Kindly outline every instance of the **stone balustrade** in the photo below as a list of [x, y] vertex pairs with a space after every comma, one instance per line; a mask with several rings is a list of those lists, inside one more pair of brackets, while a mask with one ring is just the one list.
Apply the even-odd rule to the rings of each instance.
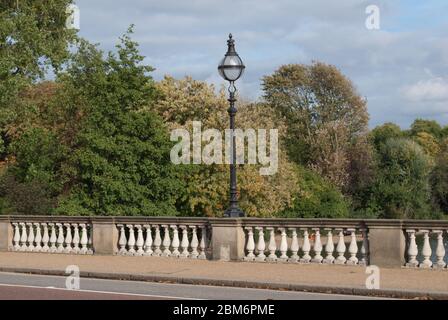
[[246, 253], [243, 261], [258, 262], [276, 262], [301, 263], [349, 265], [368, 265], [368, 234], [366, 226], [361, 222], [350, 220], [343, 221], [300, 219], [258, 219], [254, 221], [247, 221], [244, 225], [246, 237]]
[[87, 220], [79, 219], [74, 220], [48, 217], [35, 217], [14, 218], [11, 222], [12, 230], [12, 242], [7, 248], [12, 251], [25, 252], [61, 253], [70, 254], [93, 254], [91, 230], [92, 226]]
[[0, 251], [72, 254], [82, 254], [136, 256], [155, 256], [175, 258], [229, 260], [246, 262], [323, 264], [332, 265], [376, 265], [382, 267], [413, 267], [447, 270], [447, 255], [448, 221], [387, 220], [375, 219], [287, 219], [166, 217], [115, 217], [17, 216], [0, 216]]
[[448, 221], [444, 223], [436, 223], [433, 221], [415, 221], [413, 222], [408, 222], [404, 225], [403, 230], [406, 235], [407, 242], [406, 249], [406, 262], [405, 266], [410, 268], [441, 269], [446, 269], [448, 256], [446, 254], [448, 247]]
[[210, 232], [208, 224], [203, 221], [194, 221], [188, 220], [176, 222], [168, 219], [158, 222], [153, 219], [148, 219], [143, 223], [134, 223], [131, 221], [116, 224], [119, 233], [119, 237], [117, 251], [119, 255], [144, 256], [155, 256], [196, 259], [205, 259], [209, 256], [207, 248], [210, 242], [209, 237]]

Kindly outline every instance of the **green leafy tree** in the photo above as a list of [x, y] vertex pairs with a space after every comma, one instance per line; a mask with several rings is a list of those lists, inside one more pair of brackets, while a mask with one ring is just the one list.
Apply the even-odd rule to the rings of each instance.
[[380, 149], [389, 139], [394, 138], [399, 138], [404, 137], [404, 134], [399, 126], [393, 123], [388, 122], [382, 125], [375, 127], [369, 134], [369, 139], [370, 141], [376, 149]]
[[278, 214], [282, 217], [294, 218], [296, 217], [303, 218], [344, 218], [349, 216], [350, 209], [350, 203], [334, 185], [324, 179], [316, 173], [308, 169], [298, 166], [298, 174], [300, 178], [300, 191], [294, 195], [293, 201], [291, 206]]
[[66, 21], [67, 17], [66, 8], [73, 0], [44, 0], [40, 1], [28, 0], [3, 0], [0, 4], [0, 130], [4, 130], [4, 126], [16, 117], [16, 107], [18, 94], [27, 86], [34, 81], [43, 78], [49, 67], [58, 69], [68, 56], [68, 46], [76, 37], [75, 31], [66, 28]]
[[418, 144], [408, 139], [402, 138], [388, 138], [377, 152], [377, 174], [375, 182], [372, 189], [372, 202], [369, 207], [373, 207], [378, 209], [378, 217], [383, 218], [404, 218], [413, 219], [433, 217], [429, 204], [430, 195], [429, 174], [432, 168], [430, 159]]
[[446, 215], [448, 215], [448, 138], [445, 138], [441, 144], [441, 150], [435, 159], [435, 163], [433, 171], [431, 172], [430, 179], [432, 198], [432, 202], [436, 210], [440, 210]]
[[444, 127], [441, 132], [442, 136], [442, 138], [448, 138], [448, 125]]
[[59, 143], [56, 136], [52, 133], [40, 128], [32, 128], [23, 133], [21, 136], [10, 145], [10, 155], [13, 159], [5, 174], [0, 180], [0, 193], [9, 205], [7, 211], [24, 214], [46, 214], [51, 213], [55, 206], [57, 201], [57, 197], [62, 187], [63, 181], [59, 175], [59, 167], [66, 155], [67, 151], [65, 147]]
[[73, 95], [79, 104], [77, 113], [82, 113], [81, 124], [73, 142], [75, 149], [70, 160], [72, 166], [70, 180], [70, 191], [67, 198], [63, 198], [57, 212], [71, 214], [122, 215], [176, 215], [176, 201], [181, 192], [182, 183], [177, 177], [177, 168], [170, 161], [170, 150], [172, 146], [167, 131], [159, 117], [152, 112], [140, 112], [142, 105], [151, 105], [155, 91], [153, 81], [149, 74], [153, 69], [142, 64], [143, 58], [139, 53], [137, 44], [130, 39], [131, 28], [128, 33], [121, 38], [121, 43], [117, 47], [117, 54], [109, 53], [105, 60], [103, 54], [93, 46], [83, 41], [65, 73], [59, 75], [59, 80], [69, 96]]

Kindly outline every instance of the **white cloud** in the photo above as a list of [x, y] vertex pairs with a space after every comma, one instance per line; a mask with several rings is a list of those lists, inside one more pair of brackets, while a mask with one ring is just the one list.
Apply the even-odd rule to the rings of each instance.
[[404, 97], [408, 100], [412, 102], [419, 102], [432, 101], [436, 102], [445, 101], [448, 105], [448, 80], [440, 77], [436, 77], [431, 79], [421, 80], [414, 84], [403, 87], [401, 91]]

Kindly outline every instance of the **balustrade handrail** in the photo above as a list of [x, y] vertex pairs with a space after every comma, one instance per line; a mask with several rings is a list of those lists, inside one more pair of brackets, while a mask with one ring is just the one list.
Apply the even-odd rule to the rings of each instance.
[[119, 224], [122, 223], [130, 224], [148, 223], [148, 222], [156, 224], [166, 223], [183, 224], [193, 224], [198, 225], [207, 224], [209, 219], [201, 217], [186, 217], [164, 216], [73, 216], [51, 215], [0, 215], [0, 221], [13, 222], [27, 221], [28, 222], [70, 222], [77, 223], [75, 222], [93, 223], [97, 222], [99, 223], [103, 222]]
[[403, 223], [403, 229], [414, 229], [412, 228], [419, 229], [426, 228], [430, 229], [441, 228], [448, 228], [448, 220], [404, 220]]
[[92, 221], [92, 217], [84, 216], [60, 216], [54, 215], [50, 216], [46, 215], [45, 216], [41, 215], [9, 215], [5, 216], [0, 216], [0, 221], [7, 221], [12, 223], [15, 222], [53, 222], [58, 223], [56, 222], [67, 223], [89, 223]]
[[123, 216], [121, 217], [113, 217], [114, 222], [117, 224], [143, 224], [147, 223], [156, 224], [174, 224], [197, 225], [203, 225], [208, 224], [209, 221], [208, 218], [196, 217], [185, 217], [163, 216], [137, 216], [139, 217], [134, 216], [130, 217]]
[[332, 227], [357, 228], [381, 226], [382, 227], [396, 227], [404, 229], [421, 228], [448, 228], [448, 220], [427, 220], [395, 219], [361, 219], [317, 218], [263, 218], [251, 217], [231, 219], [227, 218], [207, 217], [190, 217], [168, 216], [73, 216], [51, 215], [0, 215], [0, 221], [17, 222], [23, 221], [32, 222], [68, 222], [99, 223], [103, 222], [120, 224], [121, 223], [152, 223], [197, 224], [205, 224], [225, 222], [236, 222], [244, 226], [274, 226], [321, 227]]
[[262, 227], [279, 227], [283, 226], [292, 227], [319, 227], [324, 228], [329, 227], [336, 228], [334, 227], [347, 228], [365, 228], [366, 226], [365, 220], [359, 219], [318, 219], [296, 218], [245, 218], [240, 221], [243, 226]]

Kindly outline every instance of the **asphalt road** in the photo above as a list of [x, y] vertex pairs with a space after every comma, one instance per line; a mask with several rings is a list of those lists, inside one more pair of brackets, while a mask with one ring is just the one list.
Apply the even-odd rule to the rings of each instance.
[[5, 299], [12, 300], [81, 300], [85, 299], [92, 300], [146, 300], [173, 299], [177, 300], [184, 299], [202, 299], [245, 300], [249, 299], [258, 300], [272, 299], [277, 300], [354, 300], [376, 299], [371, 297], [364, 297], [360, 296], [283, 291], [243, 288], [221, 287], [196, 285], [172, 284], [117, 280], [107, 280], [87, 278], [80, 278], [80, 290], [72, 290], [66, 289], [66, 277], [54, 276], [32, 275], [12, 273], [0, 273], [0, 301]]

